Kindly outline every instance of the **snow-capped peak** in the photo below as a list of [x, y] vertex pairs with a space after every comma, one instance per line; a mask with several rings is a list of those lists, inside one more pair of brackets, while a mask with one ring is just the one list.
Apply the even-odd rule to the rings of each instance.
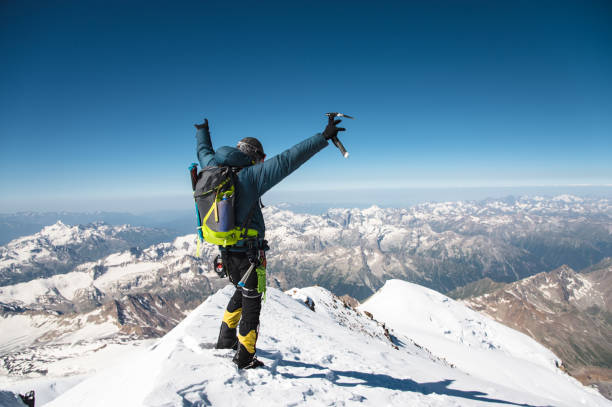
[[65, 224], [60, 220], [59, 219], [56, 223], [45, 227], [41, 230], [41, 234], [47, 234], [45, 235], [51, 234], [57, 231], [60, 231], [70, 229], [70, 226], [69, 226]]
[[[458, 345], [474, 353], [480, 350], [489, 353], [499, 353], [510, 357], [535, 363], [549, 370], [555, 370], [562, 363], [553, 353], [525, 335], [501, 324], [436, 291], [411, 283], [400, 280], [388, 280], [382, 288], [359, 308], [371, 312], [375, 318], [402, 332], [409, 332], [417, 342], [431, 347], [432, 352], [446, 357], [446, 344]], [[453, 363], [460, 364], [460, 359], [451, 358]]]
[[584, 199], [577, 196], [572, 195], [568, 194], [561, 194], [563, 195], [559, 195], [552, 198], [553, 201], [559, 201], [567, 203], [571, 203], [582, 202], [584, 201]]
[[59, 221], [54, 224], [44, 227], [40, 232], [13, 240], [4, 246], [0, 246], [0, 286], [27, 281], [37, 277], [46, 277], [56, 274], [62, 274], [70, 271], [79, 264], [101, 258], [111, 253], [137, 246], [154, 244], [167, 239], [169, 234], [165, 231], [125, 225], [117, 226], [109, 225], [103, 222], [98, 222], [86, 225], [77, 225], [71, 226]]

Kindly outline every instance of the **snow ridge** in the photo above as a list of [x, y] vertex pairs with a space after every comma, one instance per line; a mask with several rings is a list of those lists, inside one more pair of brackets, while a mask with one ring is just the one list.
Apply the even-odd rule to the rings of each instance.
[[[46, 405], [50, 407], [82, 405], [95, 406], [124, 405], [153, 406], [218, 406], [265, 405], [270, 406], [363, 405], [476, 406], [500, 403], [527, 406], [611, 406], [610, 402], [550, 365], [551, 353], [536, 346], [532, 340], [524, 336], [509, 339], [501, 329], [496, 339], [502, 350], [462, 344], [455, 338], [440, 338], [447, 346], [435, 349], [450, 361], [457, 358], [455, 367], [432, 356], [425, 348], [431, 343], [414, 344], [412, 329], [390, 320], [385, 324], [393, 339], [384, 334], [385, 328], [362, 312], [345, 306], [339, 298], [320, 287], [290, 290], [287, 294], [271, 287], [262, 314], [258, 355], [267, 366], [255, 370], [237, 371], [231, 360], [233, 351], [213, 349], [224, 308], [234, 289], [229, 286], [209, 298], [155, 345], [134, 353], [129, 359], [82, 382]], [[410, 315], [409, 310], [402, 308], [401, 299], [417, 296], [427, 301], [420, 306], [449, 314], [440, 319], [466, 312], [464, 305], [432, 296], [428, 289], [394, 280], [379, 295], [384, 301], [376, 301], [370, 306], [381, 316], [396, 314]], [[456, 347], [470, 348], [493, 358], [479, 357], [477, 361], [483, 365], [477, 369], [464, 366]], [[544, 356], [533, 362], [513, 356], [509, 349], [516, 341]], [[499, 370], [499, 362], [509, 362], [517, 377], [509, 382], [491, 373]], [[305, 297], [314, 302], [314, 312], [303, 302]], [[440, 301], [448, 305], [447, 312], [440, 306]]]

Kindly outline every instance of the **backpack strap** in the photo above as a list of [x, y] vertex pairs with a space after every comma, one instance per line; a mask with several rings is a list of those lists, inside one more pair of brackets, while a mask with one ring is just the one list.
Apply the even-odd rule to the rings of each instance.
[[260, 201], [259, 199], [253, 203], [245, 220], [245, 221], [241, 227], [242, 232], [241, 233], [241, 239], [242, 239], [246, 238], [245, 233], [247, 233], [248, 228], [250, 225], [252, 218], [254, 214], [255, 210], [257, 204], [261, 202]]
[[[241, 240], [245, 238], [245, 234], [248, 232], [248, 228], [250, 225], [257, 203], [259, 203], [263, 209], [263, 205], [261, 203], [261, 198], [258, 198], [252, 205], [242, 226], [240, 226], [241, 232], [241, 237], [240, 235]], [[234, 177], [238, 176], [236, 175], [245, 167], [231, 167], [232, 172]]]

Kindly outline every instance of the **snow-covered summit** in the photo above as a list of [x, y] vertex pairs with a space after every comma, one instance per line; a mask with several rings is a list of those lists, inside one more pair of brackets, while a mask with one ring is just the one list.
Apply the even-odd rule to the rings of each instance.
[[553, 201], [559, 201], [567, 203], [568, 203], [584, 202], [584, 199], [580, 197], [568, 194], [562, 194], [564, 195], [559, 195], [552, 198]]
[[[256, 370], [237, 371], [231, 360], [233, 351], [213, 349], [223, 310], [234, 289], [230, 286], [211, 296], [175, 328], [150, 348], [135, 353], [121, 363], [87, 379], [48, 404], [49, 407], [84, 405], [93, 406], [221, 406], [264, 405], [268, 406], [359, 405], [473, 406], [505, 404], [527, 406], [611, 406], [610, 402], [557, 369], [550, 363], [554, 356], [527, 337], [498, 329], [493, 322], [467, 313], [464, 306], [442, 296], [436, 296], [418, 286], [401, 282], [392, 282], [363, 307], [376, 313], [375, 318], [391, 316], [384, 326], [363, 312], [352, 309], [323, 288], [292, 289], [287, 294], [270, 287], [262, 313], [258, 356], [267, 366]], [[495, 349], [473, 343], [461, 343], [459, 335], [448, 339], [443, 332], [436, 334], [435, 324], [428, 324], [427, 310], [441, 322], [463, 315], [451, 329], [478, 330], [476, 336], [487, 336], [491, 327]], [[480, 364], [477, 369], [457, 357], [459, 347], [475, 351], [474, 363]], [[401, 324], [406, 320], [414, 320], [431, 336], [425, 342], [411, 324]], [[532, 350], [531, 360], [515, 356], [526, 349]], [[314, 312], [303, 301], [304, 297], [314, 304]], [[410, 302], [410, 298], [418, 298], [418, 303]], [[513, 381], [504, 377], [516, 375]], [[477, 328], [478, 320], [485, 325]]]
[[[37, 308], [43, 302], [53, 297], [52, 302], [57, 303], [64, 301], [74, 301], [84, 288], [91, 291], [95, 290], [112, 295], [126, 285], [133, 291], [136, 287], [141, 289], [157, 283], [148, 280], [156, 280], [160, 277], [153, 278], [158, 270], [180, 268], [184, 275], [192, 266], [193, 258], [196, 248], [194, 235], [187, 235], [176, 238], [173, 242], [157, 244], [145, 249], [137, 249], [127, 250], [111, 254], [94, 262], [87, 262], [79, 265], [70, 273], [56, 275], [45, 278], [39, 278], [26, 282], [8, 286], [0, 287], [0, 302], [13, 304], [28, 308]], [[180, 279], [171, 283], [176, 285], [181, 283]]]
[[[382, 288], [359, 308], [372, 313], [374, 317], [400, 332], [408, 333], [417, 343], [427, 346], [434, 354], [445, 358], [471, 374], [485, 378], [494, 375], [508, 383], [524, 384], [525, 377], [517, 374], [522, 367], [533, 368], [538, 371], [544, 370], [556, 373], [562, 361], [550, 351], [526, 335], [495, 321], [440, 293], [421, 286], [400, 280], [388, 280]], [[489, 365], [480, 363], [487, 359], [496, 361], [509, 368], [491, 373]]]
[[86, 225], [66, 225], [61, 220], [53, 224], [45, 227], [39, 232], [32, 236], [28, 236], [16, 239], [7, 245], [9, 247], [24, 247], [21, 245], [26, 245], [33, 241], [40, 240], [44, 240], [54, 246], [61, 246], [69, 244], [76, 244], [81, 243], [93, 237], [100, 238], [124, 231], [132, 226], [127, 225], [117, 226], [112, 226], [102, 222], [97, 222]]
[[86, 262], [96, 260], [111, 253], [138, 246], [145, 247], [168, 239], [169, 234], [165, 231], [127, 225], [113, 226], [100, 221], [86, 225], [77, 225], [71, 226], [59, 221], [54, 224], [44, 227], [40, 232], [13, 240], [4, 246], [0, 246], [0, 286], [25, 281], [38, 277], [44, 277], [68, 272], [77, 265]]

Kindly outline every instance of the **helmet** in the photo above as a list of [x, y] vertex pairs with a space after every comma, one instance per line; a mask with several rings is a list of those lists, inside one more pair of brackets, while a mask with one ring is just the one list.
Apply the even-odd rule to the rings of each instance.
[[238, 142], [237, 147], [238, 149], [256, 161], [259, 161], [265, 158], [265, 155], [262, 144], [256, 138], [250, 137], [246, 137]]

